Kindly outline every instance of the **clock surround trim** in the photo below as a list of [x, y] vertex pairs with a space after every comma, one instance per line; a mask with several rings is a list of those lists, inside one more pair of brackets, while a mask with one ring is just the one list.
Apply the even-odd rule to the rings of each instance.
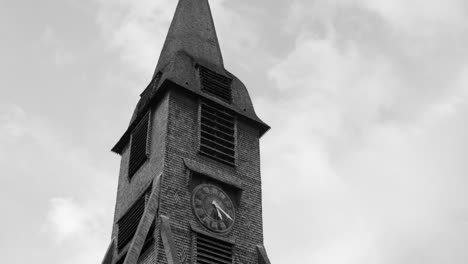
[[228, 185], [240, 190], [244, 190], [244, 183], [242, 180], [234, 178], [234, 176], [227, 174], [223, 171], [216, 170], [206, 165], [191, 159], [184, 158], [184, 163], [188, 170], [188, 181], [189, 183], [193, 172], [206, 176], [212, 179]]
[[229, 238], [221, 235], [225, 235], [226, 234], [221, 234], [209, 232], [202, 229], [203, 228], [198, 227], [197, 223], [191, 220], [190, 227], [193, 232], [197, 233], [214, 238], [215, 239], [221, 240], [221, 241], [229, 243], [235, 246], [237, 238], [235, 237], [231, 237]]

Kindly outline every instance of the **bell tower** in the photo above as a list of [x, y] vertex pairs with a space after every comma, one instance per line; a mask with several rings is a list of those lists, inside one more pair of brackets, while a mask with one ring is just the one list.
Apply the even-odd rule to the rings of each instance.
[[209, 6], [208, 0], [179, 0], [178, 5], [154, 74], [149, 84], [142, 93], [127, 129], [111, 151], [121, 155], [119, 179], [111, 241], [103, 260], [103, 264], [172, 263], [177, 264], [216, 263], [231, 264], [270, 263], [263, 245], [262, 208], [259, 139], [270, 127], [257, 117], [247, 90], [241, 81], [225, 69], [221, 52]]

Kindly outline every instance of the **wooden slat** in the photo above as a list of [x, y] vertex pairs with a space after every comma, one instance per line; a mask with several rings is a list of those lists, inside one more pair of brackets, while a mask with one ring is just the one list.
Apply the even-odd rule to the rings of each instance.
[[231, 156], [224, 153], [205, 144], [203, 144], [201, 145], [202, 149], [201, 150], [208, 154], [214, 156], [212, 157], [217, 157], [225, 160], [229, 162], [232, 161], [233, 161], [234, 157]]
[[149, 111], [146, 115], [135, 128], [132, 133], [131, 138], [131, 147], [130, 154], [129, 167], [128, 171], [129, 177], [132, 177], [140, 167], [148, 158], [147, 152], [148, 138], [149, 116]]
[[231, 249], [223, 249], [219, 247], [208, 245], [201, 241], [198, 241], [198, 250], [200, 250], [206, 252], [213, 252], [218, 255], [223, 256], [231, 254]]
[[151, 186], [128, 210], [118, 221], [118, 230], [117, 247], [119, 251], [123, 249], [131, 240], [135, 234], [142, 216], [143, 216], [144, 211], [146, 204], [146, 196], [150, 194]]
[[202, 67], [202, 74], [205, 75], [209, 76], [222, 82], [227, 85], [228, 83], [229, 85], [232, 81], [231, 79], [227, 77], [214, 72], [204, 67]]
[[233, 118], [227, 119], [223, 117], [218, 114], [210, 112], [206, 110], [206, 107], [202, 107], [202, 115], [208, 116], [210, 120], [211, 119], [221, 123], [225, 126], [229, 127], [234, 126], [234, 120]]
[[234, 157], [231, 157], [214, 149], [208, 146], [204, 145], [202, 145], [201, 148], [201, 153], [206, 155], [212, 158], [229, 165], [233, 166], [234, 164]]
[[218, 136], [215, 134], [210, 133], [206, 131], [202, 131], [202, 137], [206, 137], [219, 143], [227, 147], [233, 148], [235, 147], [233, 141], [234, 140], [227, 140], [222, 137]]
[[207, 101], [201, 103], [201, 128], [200, 153], [215, 160], [231, 166], [235, 166], [235, 120], [234, 116], [230, 111], [218, 104]]
[[231, 261], [217, 257], [212, 254], [208, 254], [201, 252], [197, 252], [197, 258], [200, 258], [212, 260], [218, 263], [232, 264], [232, 259]]
[[[199, 263], [202, 264], [222, 264], [222, 263], [215, 261], [210, 260], [208, 259], [198, 258], [197, 260], [197, 264]], [[229, 264], [233, 263], [231, 262], [229, 262]]]
[[213, 245], [209, 243], [209, 241], [199, 239], [197, 242], [198, 247], [209, 248], [213, 249], [219, 252], [226, 254], [231, 254], [232, 248], [232, 246], [225, 246], [218, 244]]
[[203, 90], [204, 89], [211, 89], [220, 93], [221, 94], [228, 96], [232, 95], [231, 94], [229, 87], [221, 87], [226, 85], [224, 84], [223, 84], [213, 79], [202, 79]]
[[232, 134], [226, 133], [225, 132], [202, 123], [201, 125], [202, 127], [202, 131], [204, 131], [217, 136], [221, 136], [225, 139], [229, 141], [235, 142], [234, 141], [234, 136], [232, 132]]
[[196, 258], [198, 263], [203, 264], [232, 264], [232, 245], [217, 239], [201, 234], [197, 234], [197, 254]]
[[232, 95], [229, 93], [221, 91], [216, 88], [219, 88], [210, 83], [208, 83], [203, 85], [202, 91], [211, 93], [216, 96], [229, 102]]
[[208, 146], [214, 149], [218, 150], [223, 153], [229, 156], [233, 156], [234, 154], [234, 149], [229, 147], [227, 147], [214, 141], [204, 137], [204, 138], [201, 139], [201, 144]]
[[234, 127], [228, 127], [219, 123], [214, 120], [211, 120], [207, 117], [202, 115], [201, 121], [206, 125], [209, 126], [214, 129], [217, 129], [224, 132], [228, 134], [233, 134], [234, 132]]
[[200, 69], [200, 75], [202, 90], [230, 103], [232, 99], [232, 92], [231, 87], [232, 79], [217, 73], [206, 68], [201, 66]]
[[234, 114], [229, 110], [226, 109], [219, 105], [212, 103], [205, 102], [201, 104], [203, 105], [202, 106], [208, 110], [214, 113], [223, 115], [225, 119], [227, 119], [229, 120], [234, 118]]
[[218, 84], [224, 88], [229, 88], [232, 82], [232, 80], [231, 79], [219, 74], [213, 72], [204, 68], [201, 72], [201, 77], [205, 80], [206, 80], [218, 83]]
[[218, 247], [230, 250], [232, 249], [232, 244], [223, 241], [218, 239], [213, 238], [209, 236], [201, 234], [198, 234], [197, 237], [197, 241], [201, 241], [205, 243], [210, 244], [214, 246], [218, 246]]
[[234, 123], [234, 117], [228, 114], [217, 111], [214, 109], [209, 109], [211, 108], [207, 105], [203, 105], [202, 108], [203, 115], [204, 114], [208, 114], [214, 118], [223, 122], [227, 125], [233, 125]]

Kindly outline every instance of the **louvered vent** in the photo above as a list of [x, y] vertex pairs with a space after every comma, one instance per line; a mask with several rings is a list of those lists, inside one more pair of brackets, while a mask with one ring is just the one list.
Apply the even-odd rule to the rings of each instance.
[[232, 264], [232, 245], [229, 243], [200, 234], [197, 234], [197, 263], [204, 264]]
[[134, 204], [120, 219], [118, 222], [118, 242], [117, 244], [119, 252], [130, 242], [135, 234], [140, 221], [145, 209], [146, 204], [149, 198], [151, 186]]
[[156, 260], [156, 254], [155, 245], [153, 242], [147, 250], [141, 253], [137, 263], [140, 264], [153, 264], [157, 263]]
[[219, 105], [206, 101], [201, 104], [201, 128], [200, 149], [200, 153], [211, 158], [228, 165], [233, 166], [235, 165], [235, 121], [233, 113], [227, 109]]
[[202, 66], [199, 66], [199, 70], [202, 90], [203, 91], [210, 94], [215, 96], [225, 101], [230, 103], [232, 100], [232, 92], [231, 87], [232, 79], [217, 73], [206, 68]]
[[149, 145], [148, 141], [149, 135], [148, 136], [149, 126], [149, 111], [140, 121], [133, 131], [131, 137], [131, 145], [129, 167], [129, 177], [133, 176], [147, 159], [148, 157], [148, 145]]

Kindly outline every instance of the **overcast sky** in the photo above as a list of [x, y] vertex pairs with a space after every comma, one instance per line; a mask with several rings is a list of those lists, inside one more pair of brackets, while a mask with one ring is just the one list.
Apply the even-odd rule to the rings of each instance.
[[[272, 263], [349, 264], [403, 264], [468, 263], [468, 123], [468, 3], [463, 0], [210, 0], [226, 68], [238, 76], [248, 87], [258, 115], [273, 128], [261, 139], [265, 244]], [[176, 0], [0, 0], [0, 199], [1, 219], [0, 252], [2, 263], [99, 264], [109, 243], [120, 158], [109, 150], [125, 130], [140, 94], [150, 80], [176, 5]]]

